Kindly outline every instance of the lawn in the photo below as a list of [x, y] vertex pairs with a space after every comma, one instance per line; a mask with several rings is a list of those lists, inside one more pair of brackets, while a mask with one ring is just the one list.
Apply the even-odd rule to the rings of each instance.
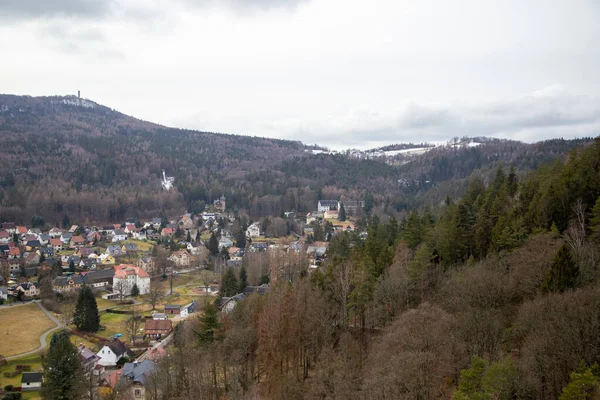
[[123, 341], [128, 342], [129, 338], [125, 329], [124, 322], [131, 317], [129, 314], [122, 314], [106, 313], [107, 312], [100, 314], [100, 322], [101, 326], [105, 326], [106, 330], [97, 332], [97, 335], [108, 339], [119, 333], [124, 336], [120, 339]]
[[46, 331], [56, 326], [41, 310], [37, 304], [30, 304], [0, 309], [0, 349], [0, 354], [7, 356], [14, 355], [37, 349], [40, 344], [39, 340], [41, 335]]
[[42, 371], [41, 360], [39, 355], [35, 354], [26, 357], [14, 360], [8, 361], [8, 364], [0, 367], [0, 387], [5, 387], [6, 385], [21, 386], [21, 381], [22, 375], [20, 374], [12, 378], [4, 378], [4, 372], [11, 372], [15, 370], [16, 365], [31, 365], [31, 372]]

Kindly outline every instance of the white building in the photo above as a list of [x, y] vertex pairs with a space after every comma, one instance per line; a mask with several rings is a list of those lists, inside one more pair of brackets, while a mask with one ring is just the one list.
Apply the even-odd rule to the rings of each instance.
[[260, 228], [258, 225], [258, 223], [254, 223], [247, 228], [246, 232], [246, 236], [249, 238], [255, 238], [260, 236]]
[[320, 213], [331, 210], [338, 210], [339, 206], [338, 201], [336, 200], [319, 200], [318, 205], [318, 212]]
[[115, 272], [113, 280], [113, 292], [117, 291], [122, 292], [125, 297], [131, 294], [131, 290], [134, 284], [136, 284], [139, 290], [139, 294], [141, 295], [149, 293], [151, 283], [149, 274], [141, 268], [131, 264], [121, 264], [113, 267]]
[[123, 343], [118, 339], [113, 339], [110, 343], [104, 345], [96, 355], [101, 358], [100, 359], [97, 364], [104, 366], [116, 366], [118, 360], [124, 357], [131, 359], [135, 358], [135, 354]]

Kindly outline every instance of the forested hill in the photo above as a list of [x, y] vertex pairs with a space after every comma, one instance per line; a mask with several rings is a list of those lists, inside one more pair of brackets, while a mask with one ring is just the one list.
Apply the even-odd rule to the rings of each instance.
[[[564, 157], [569, 150], [587, 144], [586, 140], [555, 140], [531, 144], [512, 141], [477, 138], [481, 145], [473, 148], [467, 145], [441, 146], [420, 155], [395, 163], [385, 159], [358, 159], [345, 154], [314, 154], [301, 142], [175, 129], [139, 120], [93, 102], [73, 96], [40, 97], [0, 95], [0, 220], [27, 223], [33, 215], [41, 215], [51, 224], [62, 220], [66, 213], [72, 220], [82, 222], [118, 222], [127, 217], [146, 218], [163, 214], [174, 215], [189, 211], [201, 211], [206, 204], [223, 195], [227, 197], [228, 208], [247, 212], [253, 219], [293, 210], [303, 213], [313, 211], [319, 198], [363, 200], [378, 213], [395, 214], [426, 205], [437, 205], [447, 196], [458, 199], [466, 189], [469, 176], [475, 171], [487, 182], [498, 164], [514, 165], [518, 174], [533, 169], [541, 163]], [[167, 192], [160, 187], [161, 170], [175, 177], [175, 187]]]

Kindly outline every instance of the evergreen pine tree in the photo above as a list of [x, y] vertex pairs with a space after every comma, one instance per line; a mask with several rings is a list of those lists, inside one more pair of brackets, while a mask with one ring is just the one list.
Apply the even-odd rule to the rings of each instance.
[[69, 262], [69, 272], [74, 273], [75, 273], [75, 265], [73, 259], [71, 258]]
[[246, 287], [247, 286], [248, 286], [246, 269], [244, 265], [242, 265], [240, 271], [239, 281], [238, 290], [239, 293], [243, 293]]
[[90, 287], [85, 284], [80, 291], [77, 300], [74, 314], [73, 321], [78, 330], [93, 332], [98, 331], [100, 323], [97, 304], [96, 300]]
[[69, 217], [65, 214], [63, 218], [62, 223], [63, 229], [69, 229], [71, 225]]
[[195, 241], [198, 242], [200, 239], [200, 229], [197, 229], [195, 237]]
[[511, 165], [511, 166], [507, 181], [507, 187], [508, 195], [512, 198], [514, 197], [517, 191], [518, 187], [518, 181], [514, 165]]
[[136, 297], [139, 296], [140, 292], [138, 287], [136, 283], [134, 283], [131, 289], [131, 295], [132, 297]]
[[576, 281], [579, 274], [579, 269], [572, 257], [569, 247], [565, 242], [558, 251], [547, 273], [544, 281], [542, 285], [542, 290], [544, 293], [551, 292], [563, 292], [568, 289], [575, 287]]
[[80, 398], [83, 392], [84, 388], [82, 384], [83, 380], [83, 369], [81, 363], [80, 357], [77, 350], [70, 340], [66, 332], [53, 333], [48, 352], [44, 358], [43, 362], [45, 383], [42, 392], [42, 398], [52, 400], [68, 400]]
[[338, 220], [341, 221], [346, 221], [346, 211], [344, 206], [343, 203], [340, 202], [340, 207], [338, 215]]
[[220, 296], [225, 297], [229, 297], [233, 296], [237, 294], [238, 288], [238, 282], [236, 277], [232, 269], [228, 268], [226, 273], [222, 276], [221, 287], [219, 292]]
[[219, 254], [219, 250], [218, 241], [214, 232], [213, 232], [209, 240], [208, 245], [208, 249], [213, 256], [215, 256]]
[[191, 234], [189, 230], [188, 229], [186, 237], [186, 240], [189, 244], [192, 241], [191, 236]]
[[208, 303], [205, 308], [203, 314], [200, 319], [200, 328], [197, 334], [200, 345], [205, 346], [209, 345], [220, 338], [218, 336], [218, 331], [221, 325], [218, 315], [218, 310], [216, 306], [212, 303]]

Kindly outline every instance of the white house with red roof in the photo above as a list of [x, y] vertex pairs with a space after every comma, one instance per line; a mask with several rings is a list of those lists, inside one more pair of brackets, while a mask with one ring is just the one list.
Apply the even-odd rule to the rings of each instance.
[[143, 269], [132, 264], [121, 264], [113, 267], [115, 274], [113, 280], [113, 288], [117, 288], [122, 289], [124, 295], [130, 295], [132, 286], [136, 284], [139, 290], [139, 294], [141, 295], [149, 293], [151, 283], [149, 274]]

